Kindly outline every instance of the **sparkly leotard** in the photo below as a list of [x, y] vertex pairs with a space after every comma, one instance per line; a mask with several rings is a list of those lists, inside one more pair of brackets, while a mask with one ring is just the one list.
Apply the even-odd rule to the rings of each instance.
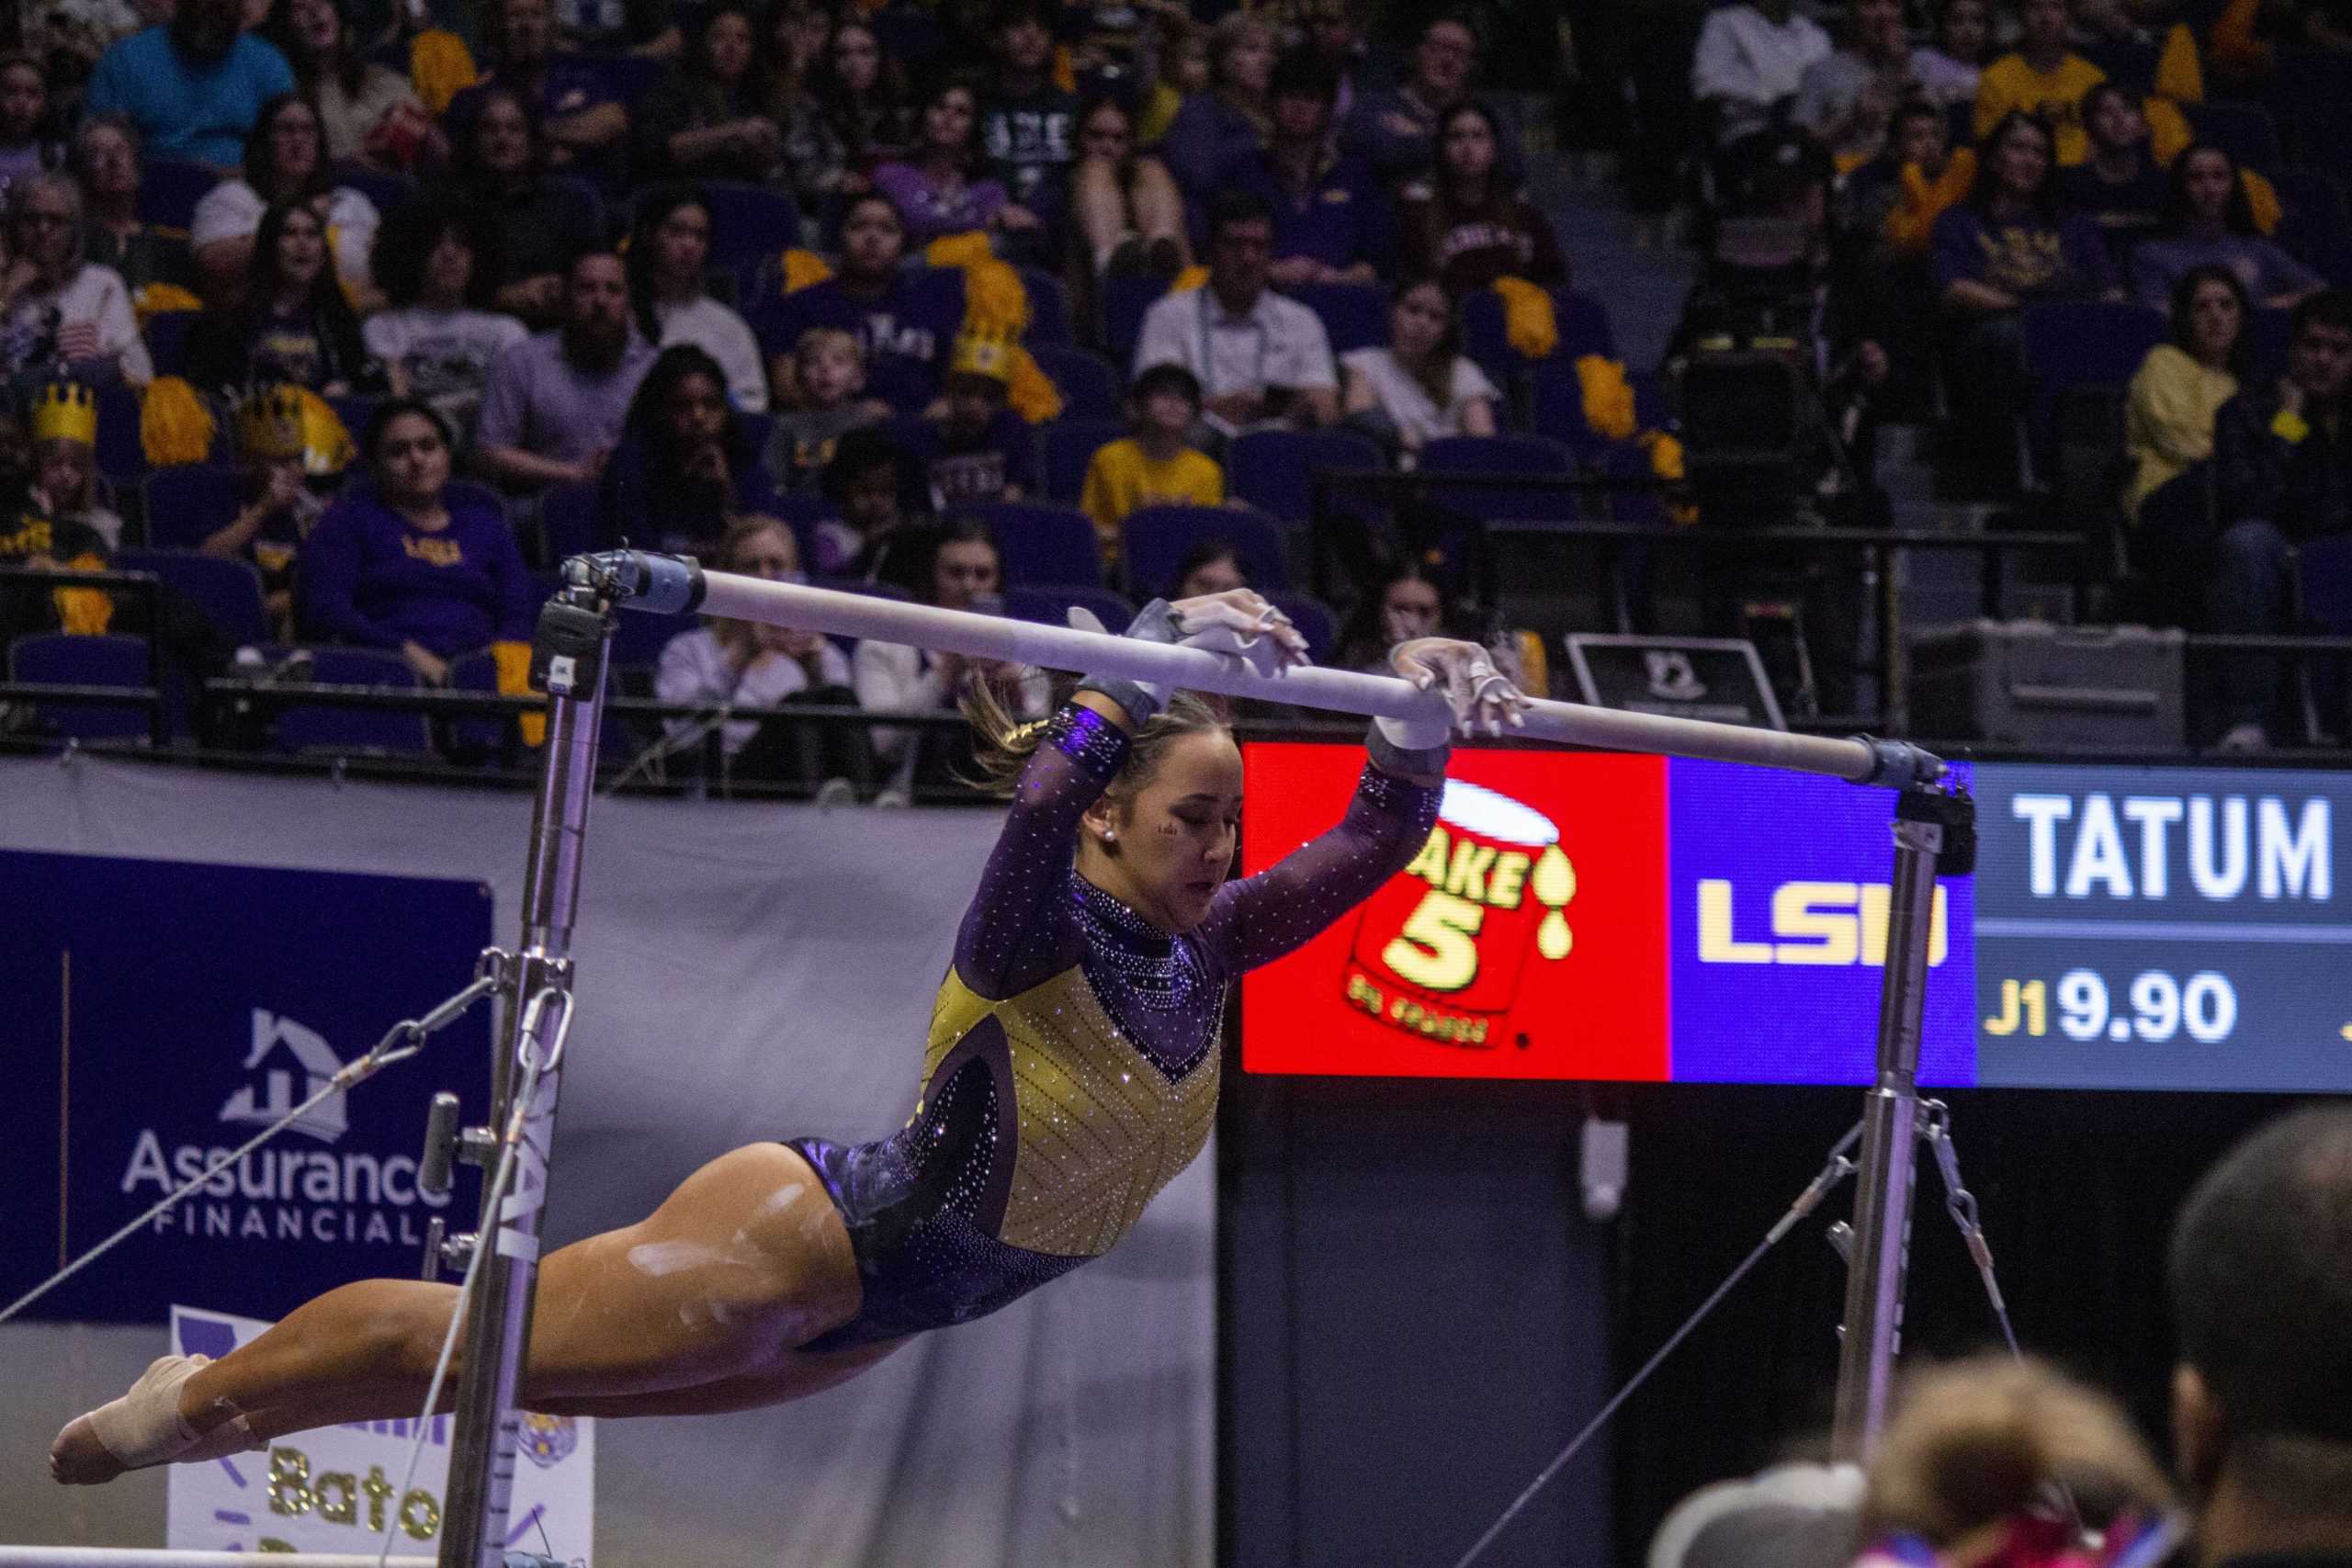
[[976, 1319], [1108, 1249], [1135, 1224], [1148, 1201], [1200, 1152], [1212, 1124], [1220, 1078], [1219, 1026], [1230, 977], [1281, 956], [1321, 931], [1410, 862], [1432, 828], [1440, 794], [1368, 766], [1342, 821], [1263, 874], [1222, 887], [1201, 928], [1170, 939], [1073, 871], [1080, 817], [1120, 769], [1129, 739], [1100, 715], [1074, 704], [1058, 711], [1023, 774], [935, 1002], [921, 1095], [911, 1120], [890, 1138], [854, 1146], [805, 1138], [791, 1143], [816, 1168], [847, 1224], [865, 1292], [858, 1315], [803, 1348], [824, 1351]]

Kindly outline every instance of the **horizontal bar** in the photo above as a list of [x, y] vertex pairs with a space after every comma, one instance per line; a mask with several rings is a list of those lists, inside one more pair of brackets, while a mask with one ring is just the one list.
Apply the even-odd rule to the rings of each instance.
[[0, 581], [21, 581], [39, 585], [125, 589], [151, 592], [159, 587], [161, 580], [156, 574], [142, 570], [99, 570], [0, 566]]
[[1844, 548], [1894, 548], [1998, 554], [2015, 548], [2079, 549], [2086, 545], [2085, 536], [2063, 531], [2009, 531], [1978, 534], [1930, 529], [1821, 527], [1712, 528], [1612, 521], [1502, 517], [1483, 520], [1484, 526], [1498, 533], [1555, 535], [1575, 538], [1648, 542], [1704, 549], [1725, 549], [1825, 546]]
[[65, 682], [0, 682], [0, 699], [88, 704], [101, 705], [153, 705], [163, 701], [164, 694], [153, 687], [132, 687]]
[[[261, 1555], [269, 1557], [269, 1568], [375, 1568], [379, 1559], [374, 1554], [248, 1552], [186, 1550], [0, 1545], [0, 1568], [254, 1568]], [[418, 1556], [392, 1556], [388, 1562], [396, 1568], [433, 1568], [436, 1559]]]

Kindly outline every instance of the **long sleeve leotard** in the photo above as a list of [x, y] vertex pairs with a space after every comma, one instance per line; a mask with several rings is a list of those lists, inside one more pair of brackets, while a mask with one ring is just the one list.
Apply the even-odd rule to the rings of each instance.
[[1022, 778], [935, 1001], [921, 1094], [911, 1119], [892, 1137], [859, 1145], [794, 1140], [827, 1185], [848, 1226], [865, 1292], [858, 1316], [804, 1348], [817, 1351], [900, 1336], [979, 1317], [1113, 1247], [1136, 1223], [1148, 1201], [1199, 1153], [1212, 1126], [1222, 1066], [1217, 1037], [1229, 980], [1304, 944], [1411, 862], [1434, 824], [1440, 792], [1368, 767], [1338, 825], [1260, 874], [1223, 886], [1199, 929], [1170, 938], [1073, 870], [1081, 816], [1120, 770], [1129, 739], [1095, 711], [1072, 704], [1057, 711]]

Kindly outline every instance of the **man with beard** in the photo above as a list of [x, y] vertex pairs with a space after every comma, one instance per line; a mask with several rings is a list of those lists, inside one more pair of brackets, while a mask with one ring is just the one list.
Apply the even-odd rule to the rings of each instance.
[[145, 28], [113, 45], [99, 60], [85, 91], [85, 108], [87, 115], [124, 115], [136, 126], [148, 155], [197, 161], [227, 169], [240, 164], [244, 141], [266, 100], [297, 90], [292, 73], [277, 49], [255, 36], [241, 32], [241, 0], [181, 0], [171, 22]]
[[554, 484], [595, 482], [624, 426], [630, 402], [657, 352], [634, 330], [623, 260], [611, 250], [599, 249], [575, 256], [565, 276], [561, 324], [506, 350], [491, 368], [477, 433], [482, 467], [510, 491], [535, 491]]

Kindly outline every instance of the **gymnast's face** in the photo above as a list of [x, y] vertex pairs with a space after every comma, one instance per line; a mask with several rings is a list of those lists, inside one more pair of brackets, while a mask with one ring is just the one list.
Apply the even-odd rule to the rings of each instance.
[[1158, 767], [1130, 799], [1100, 802], [1088, 814], [1086, 827], [1091, 847], [1102, 853], [1089, 856], [1082, 872], [1155, 925], [1171, 932], [1193, 930], [1206, 919], [1213, 897], [1230, 872], [1238, 843], [1243, 780], [1240, 755], [1229, 734], [1221, 728], [1185, 735], [1170, 744]]

